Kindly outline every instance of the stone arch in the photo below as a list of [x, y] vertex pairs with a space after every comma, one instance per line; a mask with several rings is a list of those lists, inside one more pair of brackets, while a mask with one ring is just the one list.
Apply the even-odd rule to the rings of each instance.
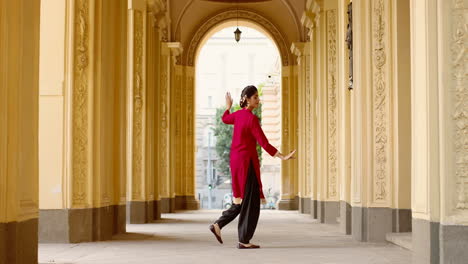
[[210, 31], [210, 30], [218, 25], [231, 20], [236, 19], [253, 23], [260, 26], [262, 28], [267, 32], [275, 43], [280, 53], [281, 60], [283, 66], [289, 66], [289, 50], [286, 44], [286, 42], [282, 34], [272, 22], [254, 11], [246, 9], [229, 9], [216, 14], [209, 18], [197, 28], [198, 28], [191, 39], [185, 58], [185, 65], [190, 66], [194, 66], [197, 49], [204, 38]]

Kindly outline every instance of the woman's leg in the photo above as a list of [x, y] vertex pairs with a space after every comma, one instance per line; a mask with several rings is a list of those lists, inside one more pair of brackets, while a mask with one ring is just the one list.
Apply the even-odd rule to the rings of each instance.
[[239, 221], [238, 226], [238, 230], [239, 242], [244, 244], [248, 244], [250, 240], [253, 236], [258, 222], [260, 211], [260, 197], [259, 186], [252, 161], [250, 163], [244, 196], [241, 207]]
[[222, 228], [235, 219], [239, 214], [241, 210], [241, 204], [232, 204], [232, 206], [228, 209], [222, 212], [222, 216], [217, 220], [216, 219], [215, 224], [219, 224], [218, 225], [220, 229]]

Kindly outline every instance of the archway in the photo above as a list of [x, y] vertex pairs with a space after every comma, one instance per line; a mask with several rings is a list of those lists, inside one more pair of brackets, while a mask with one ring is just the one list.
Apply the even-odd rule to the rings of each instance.
[[[196, 85], [195, 70], [194, 66], [200, 49], [203, 45], [205, 41], [221, 27], [228, 25], [234, 25], [238, 20], [240, 24], [247, 25], [263, 33], [271, 39], [278, 49], [281, 60], [281, 111], [281, 144], [280, 151], [285, 152], [293, 149], [297, 142], [297, 137], [293, 136], [297, 125], [297, 119], [294, 115], [297, 105], [297, 94], [291, 91], [297, 82], [298, 73], [294, 65], [290, 65], [290, 53], [285, 41], [283, 35], [274, 24], [264, 17], [253, 11], [244, 9], [240, 10], [230, 9], [212, 16], [199, 26], [192, 36], [189, 46], [184, 52], [180, 61], [186, 66], [187, 80], [186, 91], [188, 95], [188, 105], [194, 105], [195, 101], [195, 89]], [[297, 193], [297, 166], [292, 162], [281, 167], [281, 200], [279, 206], [280, 209], [297, 209], [298, 204]], [[187, 142], [187, 149], [192, 148], [194, 154], [196, 149], [195, 136], [194, 129], [189, 129], [190, 134], [189, 137], [194, 142]], [[195, 158], [188, 163], [193, 164], [192, 170], [195, 176]], [[195, 128], [195, 115], [188, 126]], [[193, 113], [194, 109], [189, 106], [188, 113]]]
[[[233, 33], [236, 28], [236, 21], [227, 21], [213, 28], [205, 37], [197, 50], [195, 63], [196, 81], [195, 93], [196, 109], [196, 192], [200, 203], [200, 207], [204, 209], [218, 209], [230, 207], [232, 198], [229, 165], [229, 155], [232, 126], [227, 126], [220, 121], [220, 117], [225, 110], [224, 95], [228, 91], [232, 94], [234, 101], [234, 112], [238, 109], [238, 100], [241, 90], [247, 85], [254, 85], [259, 89], [262, 105], [253, 112], [260, 118], [264, 132], [272, 145], [279, 147], [281, 143], [281, 115], [277, 109], [281, 109], [280, 99], [281, 87], [280, 79], [281, 73], [281, 62], [277, 47], [269, 36], [254, 28], [260, 28], [249, 22], [241, 22], [238, 27], [243, 31], [241, 40], [238, 44], [233, 37]], [[263, 208], [274, 209], [280, 193], [281, 179], [281, 164], [279, 160], [271, 157], [258, 146], [257, 150], [259, 154], [262, 167], [262, 180], [264, 193], [268, 202]]]

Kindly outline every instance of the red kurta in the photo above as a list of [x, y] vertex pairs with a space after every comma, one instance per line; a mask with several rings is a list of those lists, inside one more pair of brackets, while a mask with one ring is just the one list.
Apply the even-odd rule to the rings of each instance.
[[262, 189], [262, 184], [260, 174], [260, 166], [256, 148], [256, 142], [268, 152], [272, 157], [277, 153], [277, 149], [270, 144], [269, 143], [260, 125], [258, 118], [249, 109], [245, 108], [230, 114], [229, 110], [225, 111], [222, 117], [222, 121], [226, 124], [234, 124], [234, 128], [230, 156], [230, 165], [232, 177], [232, 186], [234, 199], [238, 198], [243, 199], [244, 195], [245, 184], [247, 180], [248, 169], [251, 161], [252, 161], [258, 181], [260, 190], [260, 195], [261, 199], [265, 199]]

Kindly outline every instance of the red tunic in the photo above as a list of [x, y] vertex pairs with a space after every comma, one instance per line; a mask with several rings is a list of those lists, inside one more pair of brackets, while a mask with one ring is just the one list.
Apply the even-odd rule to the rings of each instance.
[[247, 177], [250, 161], [252, 161], [258, 181], [260, 190], [260, 195], [261, 199], [265, 199], [262, 189], [262, 184], [260, 174], [260, 166], [256, 148], [256, 142], [268, 152], [272, 157], [277, 153], [277, 149], [270, 144], [269, 143], [260, 125], [258, 118], [249, 109], [245, 108], [230, 114], [227, 109], [222, 116], [222, 121], [226, 124], [234, 124], [234, 128], [230, 156], [230, 165], [232, 177], [232, 186], [234, 199], [238, 198], [243, 199], [244, 195], [245, 184], [247, 180]]

